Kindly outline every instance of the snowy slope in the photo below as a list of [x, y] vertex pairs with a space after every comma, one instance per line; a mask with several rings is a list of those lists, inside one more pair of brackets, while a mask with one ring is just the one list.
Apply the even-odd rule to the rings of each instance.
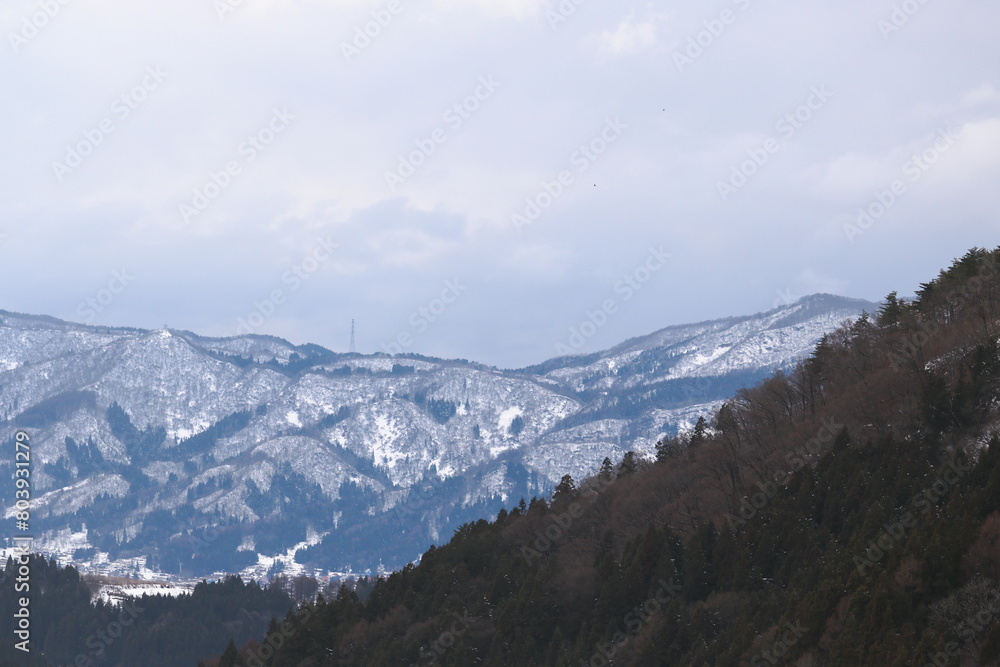
[[[258, 575], [276, 571], [372, 569], [402, 565], [459, 524], [550, 489], [567, 472], [578, 478], [593, 471], [607, 455], [619, 459], [628, 449], [650, 454], [658, 439], [708, 413], [732, 392], [808, 355], [822, 335], [875, 304], [826, 295], [816, 295], [767, 313], [668, 328], [587, 357], [555, 359], [535, 367], [506, 371], [471, 363], [424, 358], [346, 355], [263, 336], [211, 339], [180, 331], [88, 327], [47, 318], [0, 312], [0, 439], [8, 443], [20, 427], [32, 435], [33, 525], [39, 546], [107, 574], [128, 575], [137, 571], [204, 577], [219, 569]], [[13, 493], [9, 484], [0, 490], [8, 519], [12, 517]], [[131, 424], [115, 423], [112, 406], [119, 406]]]

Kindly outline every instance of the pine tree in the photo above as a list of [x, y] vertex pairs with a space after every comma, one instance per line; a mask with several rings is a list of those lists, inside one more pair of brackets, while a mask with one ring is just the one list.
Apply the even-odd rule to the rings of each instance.
[[689, 444], [690, 447], [696, 447], [701, 444], [706, 440], [706, 436], [708, 425], [704, 417], [703, 416], [699, 416], [692, 433]]
[[629, 476], [635, 473], [638, 466], [635, 452], [629, 451], [624, 456], [619, 467], [617, 477], [619, 478]]
[[562, 478], [559, 484], [556, 488], [553, 495], [553, 502], [564, 499], [571, 499], [575, 497], [577, 493], [577, 487], [571, 475], [567, 474], [562, 477]]
[[614, 470], [613, 465], [609, 457], [605, 457], [602, 463], [602, 465], [599, 473], [599, 477], [603, 480], [607, 481], [612, 479], [614, 476]]
[[557, 626], [552, 636], [547, 653], [545, 663], [546, 667], [558, 667], [564, 652], [564, 648], [565, 642], [560, 628]]
[[712, 590], [715, 584], [715, 569], [713, 565], [714, 546], [718, 538], [717, 530], [711, 521], [703, 521], [691, 537], [685, 550], [686, 557], [684, 567], [685, 578], [684, 585], [684, 596], [690, 601], [704, 600]]
[[236, 667], [242, 663], [239, 657], [237, 649], [233, 640], [231, 638], [220, 660], [218, 667]]
[[678, 439], [675, 437], [662, 439], [656, 443], [656, 464], [662, 464], [666, 463], [676, 456], [678, 448]]
[[898, 324], [906, 308], [906, 303], [898, 299], [897, 292], [893, 291], [886, 296], [885, 303], [880, 309], [877, 315], [878, 324], [882, 327], [890, 327]]

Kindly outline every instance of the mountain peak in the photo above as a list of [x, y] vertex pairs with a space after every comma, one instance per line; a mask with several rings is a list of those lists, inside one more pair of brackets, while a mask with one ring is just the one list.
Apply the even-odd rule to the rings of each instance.
[[[66, 560], [78, 549], [95, 549], [93, 557], [124, 564], [143, 557], [145, 566], [163, 573], [233, 571], [263, 577], [280, 556], [287, 567], [367, 570], [381, 560], [393, 567], [409, 561], [463, 519], [488, 515], [517, 499], [546, 493], [567, 473], [579, 479], [596, 469], [606, 456], [618, 461], [629, 449], [651, 457], [656, 441], [714, 411], [722, 399], [809, 354], [820, 337], [874, 304], [829, 295], [813, 295], [769, 312], [669, 327], [584, 357], [564, 357], [516, 372], [429, 357], [341, 354], [268, 336], [203, 337], [187, 331], [86, 326], [45, 317], [0, 312], [0, 437], [10, 438], [18, 428], [28, 428], [32, 437], [39, 544]], [[179, 558], [188, 535], [220, 530], [225, 536], [192, 561]], [[385, 532], [407, 536], [388, 549], [381, 540]], [[339, 547], [346, 530], [351, 531], [352, 551]]]

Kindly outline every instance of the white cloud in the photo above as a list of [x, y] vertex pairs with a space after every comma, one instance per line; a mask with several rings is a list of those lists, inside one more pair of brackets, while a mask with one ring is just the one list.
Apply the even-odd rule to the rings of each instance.
[[654, 47], [657, 43], [658, 26], [654, 19], [649, 19], [642, 21], [636, 21], [633, 15], [629, 16], [622, 20], [614, 30], [604, 30], [597, 34], [589, 36], [587, 40], [595, 45], [599, 53], [605, 56], [612, 57], [631, 55]]
[[545, 5], [543, 0], [436, 0], [435, 6], [441, 8], [452, 9], [468, 7], [473, 7], [491, 16], [499, 16], [522, 20], [538, 16], [544, 11]]
[[990, 83], [984, 83], [964, 96], [963, 101], [964, 106], [975, 107], [989, 105], [997, 105], [1000, 101], [1000, 92], [997, 87]]
[[[983, 182], [986, 175], [995, 173], [1000, 162], [1000, 119], [994, 118], [982, 121], [971, 121], [957, 126], [943, 125], [932, 132], [922, 132], [916, 137], [877, 153], [852, 152], [838, 157], [829, 164], [819, 186], [821, 191], [830, 196], [868, 196], [875, 190], [887, 188], [893, 180], [945, 181], [956, 187]], [[926, 164], [921, 158], [926, 155], [931, 159]], [[919, 169], [919, 177], [912, 179], [917, 173], [914, 168]]]

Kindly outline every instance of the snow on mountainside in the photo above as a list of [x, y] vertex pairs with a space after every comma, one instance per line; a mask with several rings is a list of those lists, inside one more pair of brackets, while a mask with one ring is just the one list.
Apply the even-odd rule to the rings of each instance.
[[[35, 547], [110, 575], [137, 571], [189, 577], [234, 570], [258, 576], [277, 571], [354, 571], [401, 566], [462, 522], [489, 515], [523, 497], [547, 492], [566, 473], [579, 478], [595, 470], [606, 455], [618, 459], [629, 449], [649, 455], [658, 439], [708, 413], [733, 392], [810, 353], [822, 335], [877, 304], [827, 295], [816, 295], [766, 313], [667, 328], [596, 354], [555, 359], [531, 368], [504, 371], [468, 362], [405, 356], [338, 354], [314, 345], [296, 346], [274, 337], [250, 335], [218, 340], [180, 331], [95, 327], [0, 311], [0, 439], [10, 444], [19, 428], [30, 433], [32, 446], [32, 528], [39, 537]], [[0, 489], [8, 520], [14, 515], [12, 484]], [[0, 462], [12, 474], [13, 460]]]
[[[636, 373], [628, 373], [625, 380], [633, 385], [674, 378], [716, 376], [753, 369], [778, 369], [810, 353], [823, 334], [835, 328], [845, 320], [855, 318], [866, 308], [872, 311], [878, 306], [869, 302], [825, 295], [814, 295], [786, 307], [753, 316], [730, 318], [695, 324], [670, 327], [646, 336], [627, 341], [601, 354], [590, 363], [559, 368], [545, 375], [583, 392], [597, 379], [621, 374], [624, 369], [636, 369]], [[655, 360], [644, 372], [638, 365]], [[604, 386], [622, 386], [618, 383], [605, 382]]]

